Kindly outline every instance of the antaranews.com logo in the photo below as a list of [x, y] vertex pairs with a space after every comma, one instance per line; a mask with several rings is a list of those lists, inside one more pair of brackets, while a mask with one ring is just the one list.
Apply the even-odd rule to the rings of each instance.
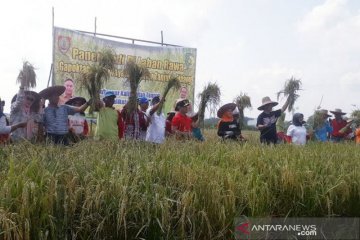
[[355, 240], [359, 239], [359, 218], [248, 218], [244, 216], [235, 219], [235, 239], [239, 240], [244, 239], [330, 239], [342, 239]]

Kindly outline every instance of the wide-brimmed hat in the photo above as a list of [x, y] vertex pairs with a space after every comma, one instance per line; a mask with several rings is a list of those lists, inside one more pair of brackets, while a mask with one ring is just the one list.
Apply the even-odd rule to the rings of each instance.
[[263, 98], [262, 101], [262, 105], [258, 107], [258, 110], [263, 110], [263, 108], [267, 105], [272, 105], [273, 108], [274, 106], [278, 105], [278, 102], [275, 102], [270, 99], [271, 98], [267, 96]]
[[331, 113], [335, 115], [339, 114], [341, 115], [345, 115], [348, 114], [341, 111], [343, 110], [339, 109], [335, 109], [334, 111], [330, 111]]
[[179, 99], [176, 103], [175, 107], [175, 111], [179, 111], [180, 108], [185, 107], [190, 105], [190, 101], [187, 99]]
[[[30, 95], [34, 97], [34, 102], [35, 102], [41, 98], [39, 94], [33, 91], [31, 91], [25, 90], [24, 92], [26, 97], [26, 95]], [[17, 95], [18, 94], [15, 94], [12, 99], [11, 102], [12, 103], [14, 103], [16, 101]]]
[[228, 103], [220, 107], [218, 111], [217, 110], [217, 114], [218, 118], [221, 118], [226, 111], [231, 110], [229, 111], [234, 111], [235, 107], [236, 109], [236, 104], [234, 103]]
[[65, 103], [67, 105], [73, 105], [77, 102], [80, 102], [81, 106], [82, 105], [86, 103], [86, 99], [82, 97], [76, 97], [72, 98]]
[[324, 109], [320, 109], [322, 110], [319, 110], [320, 114], [325, 115], [328, 117], [330, 117], [332, 116], [328, 114], [328, 110]]
[[62, 95], [65, 91], [66, 88], [63, 86], [52, 86], [45, 89], [40, 92], [39, 93], [40, 96], [45, 99], [49, 99], [52, 96], [58, 96]]

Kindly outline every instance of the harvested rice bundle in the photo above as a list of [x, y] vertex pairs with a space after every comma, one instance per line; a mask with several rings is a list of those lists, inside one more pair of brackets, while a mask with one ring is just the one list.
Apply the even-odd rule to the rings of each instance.
[[244, 111], [246, 108], [250, 108], [252, 107], [251, 102], [251, 100], [249, 96], [245, 93], [240, 93], [240, 95], [235, 98], [235, 102], [238, 108], [239, 112], [239, 122], [240, 128], [242, 128], [244, 124], [243, 125], [244, 117]]
[[17, 78], [17, 83], [20, 83], [23, 88], [28, 89], [36, 87], [36, 75], [35, 70], [32, 64], [31, 64], [27, 61], [26, 60], [23, 64], [23, 67], [19, 74]]
[[94, 111], [98, 111], [97, 103], [100, 101], [100, 90], [104, 87], [105, 83], [109, 80], [111, 71], [115, 70], [115, 59], [114, 52], [109, 49], [105, 49], [100, 55], [99, 62], [95, 64], [91, 65], [87, 72], [82, 73], [78, 79], [78, 83], [79, 89], [86, 89], [88, 95], [93, 100], [90, 106], [89, 113], [91, 113]]
[[353, 122], [357, 125], [355, 126], [360, 126], [360, 110], [358, 109], [356, 110], [354, 110], [351, 114], [351, 118], [355, 121]]
[[137, 108], [137, 90], [142, 80], [147, 80], [145, 79], [150, 78], [150, 73], [148, 69], [147, 68], [137, 64], [133, 61], [128, 61], [125, 66], [124, 71], [123, 69], [124, 74], [127, 78], [128, 83], [129, 81], [130, 87], [130, 93], [129, 100], [127, 104], [127, 113], [129, 117], [134, 113]]
[[[172, 76], [168, 82], [167, 83], [164, 89], [163, 95], [160, 97], [163, 97], [165, 100], [167, 95], [171, 89], [176, 90], [180, 89], [181, 85], [181, 84], [177, 77]], [[159, 116], [162, 111], [163, 105], [165, 103], [161, 102], [159, 107], [157, 111], [157, 113]]]
[[293, 77], [290, 78], [290, 79], [285, 82], [284, 89], [278, 92], [277, 95], [278, 100], [282, 93], [284, 96], [285, 97], [289, 97], [290, 99], [288, 109], [289, 112], [291, 112], [297, 99], [299, 96], [297, 93], [297, 91], [301, 90], [301, 87], [302, 83], [300, 79], [296, 79]]
[[216, 83], [208, 83], [204, 88], [202, 92], [197, 96], [200, 97], [199, 112], [199, 126], [203, 126], [204, 124], [204, 116], [206, 108], [209, 108], [213, 112], [220, 102], [220, 99], [221, 93], [220, 89]]

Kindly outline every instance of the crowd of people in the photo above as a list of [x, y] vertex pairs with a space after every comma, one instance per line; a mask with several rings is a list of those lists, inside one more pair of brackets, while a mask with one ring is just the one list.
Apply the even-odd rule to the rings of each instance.
[[[144, 97], [138, 98], [138, 108], [130, 113], [127, 104], [120, 110], [115, 110], [114, 105], [116, 96], [114, 92], [110, 91], [105, 92], [103, 100], [87, 100], [82, 97], [74, 97], [72, 93], [73, 83], [72, 79], [66, 79], [64, 86], [52, 86], [38, 93], [26, 90], [21, 85], [18, 92], [12, 99], [10, 116], [8, 120], [3, 111], [5, 102], [0, 100], [0, 143], [17, 142], [25, 139], [31, 141], [40, 142], [44, 141], [56, 144], [68, 145], [89, 137], [90, 131], [89, 125], [84, 112], [91, 103], [98, 107], [98, 112], [95, 129], [93, 135], [96, 140], [107, 139], [118, 139], [146, 141], [161, 145], [167, 137], [172, 136], [179, 140], [195, 139], [199, 141], [205, 141], [199, 125], [198, 114], [193, 112], [190, 101], [182, 98], [177, 100], [174, 106], [174, 111], [167, 112], [167, 117], [160, 109], [166, 98], [157, 96], [150, 100]], [[266, 144], [290, 143], [303, 146], [311, 138], [321, 142], [331, 141], [336, 142], [353, 139], [360, 144], [360, 128], [354, 129], [354, 124], [352, 120], [348, 121], [343, 117], [347, 114], [338, 109], [330, 112], [334, 115], [334, 119], [328, 119], [331, 117], [326, 110], [319, 110], [321, 121], [316, 127], [306, 123], [302, 113], [294, 113], [290, 126], [285, 127], [285, 112], [289, 104], [289, 97], [281, 109], [273, 110], [278, 103], [273, 101], [268, 97], [264, 97], [258, 110], [262, 111], [258, 117], [256, 126], [260, 133], [260, 142]], [[246, 138], [242, 135], [239, 122], [239, 110], [235, 103], [229, 103], [220, 107], [217, 113], [219, 120], [217, 127], [217, 135], [225, 141], [246, 141]], [[48, 105], [44, 106], [47, 99]]]

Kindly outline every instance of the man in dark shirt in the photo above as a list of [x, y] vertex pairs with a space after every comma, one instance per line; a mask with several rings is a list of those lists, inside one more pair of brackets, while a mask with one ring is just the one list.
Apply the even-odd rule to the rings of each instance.
[[285, 111], [287, 108], [289, 104], [289, 97], [281, 109], [272, 112], [272, 108], [277, 105], [279, 104], [276, 102], [271, 101], [270, 97], [264, 97], [262, 100], [262, 105], [257, 109], [264, 111], [258, 116], [257, 121], [257, 129], [260, 130], [260, 142], [263, 143], [269, 144], [271, 143], [275, 144], [277, 143], [277, 139], [276, 124], [277, 120], [281, 115], [281, 113]]

